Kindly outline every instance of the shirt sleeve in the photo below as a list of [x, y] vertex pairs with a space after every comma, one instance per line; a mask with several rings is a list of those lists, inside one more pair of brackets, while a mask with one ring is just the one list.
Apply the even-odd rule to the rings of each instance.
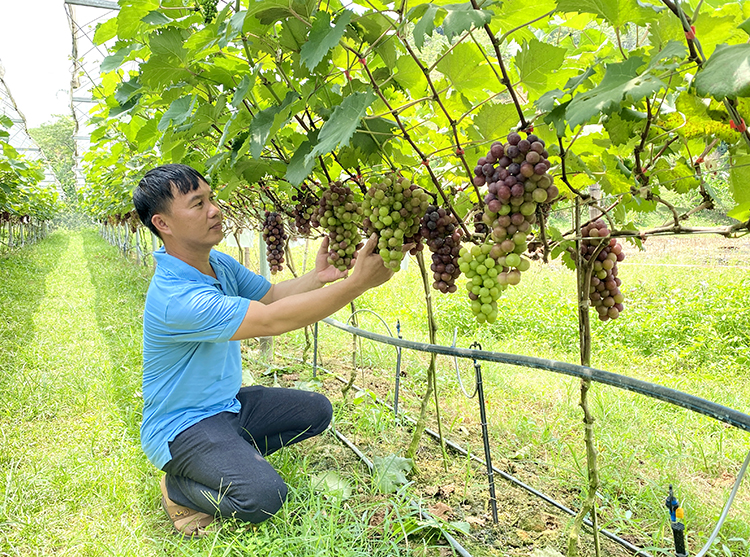
[[247, 312], [250, 300], [239, 296], [227, 296], [211, 285], [200, 285], [186, 289], [172, 297], [168, 304], [166, 312], [166, 324], [169, 330], [169, 336], [177, 341], [214, 342], [224, 342], [230, 340], [241, 324]]
[[263, 277], [252, 272], [231, 257], [230, 263], [238, 284], [238, 292], [241, 297], [256, 301], [260, 300], [268, 291], [271, 287], [271, 283]]

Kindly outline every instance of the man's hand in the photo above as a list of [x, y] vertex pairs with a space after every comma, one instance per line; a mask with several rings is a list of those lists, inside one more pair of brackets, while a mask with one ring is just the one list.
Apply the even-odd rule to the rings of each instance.
[[357, 255], [355, 265], [350, 280], [361, 282], [366, 289], [372, 288], [381, 285], [390, 279], [394, 273], [390, 268], [386, 267], [381, 256], [377, 253], [374, 253], [378, 243], [378, 238], [376, 234], [372, 234], [364, 246]]
[[328, 262], [328, 257], [329, 245], [330, 239], [325, 237], [316, 256], [315, 265], [316, 277], [323, 285], [338, 280], [347, 276], [348, 271], [341, 271]]

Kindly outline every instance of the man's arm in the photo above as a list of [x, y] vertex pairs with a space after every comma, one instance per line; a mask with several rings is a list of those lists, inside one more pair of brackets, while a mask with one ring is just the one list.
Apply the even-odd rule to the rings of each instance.
[[330, 315], [345, 306], [367, 290], [382, 284], [392, 277], [393, 272], [385, 266], [381, 257], [373, 252], [377, 244], [377, 237], [373, 235], [359, 253], [352, 275], [339, 282], [317, 290], [294, 292], [293, 288], [310, 286], [302, 280], [308, 275], [286, 282], [293, 283], [288, 293], [280, 297], [276, 294], [270, 303], [264, 303], [269, 291], [260, 302], [251, 301], [243, 321], [230, 340], [237, 340], [265, 336], [274, 336], [312, 324]]
[[316, 257], [315, 264], [315, 269], [299, 277], [281, 282], [282, 283], [272, 284], [270, 288], [260, 301], [264, 304], [269, 304], [290, 296], [319, 289], [326, 284], [340, 279], [346, 277], [347, 272], [340, 271], [328, 263], [328, 253], [329, 239], [326, 237], [322, 243]]

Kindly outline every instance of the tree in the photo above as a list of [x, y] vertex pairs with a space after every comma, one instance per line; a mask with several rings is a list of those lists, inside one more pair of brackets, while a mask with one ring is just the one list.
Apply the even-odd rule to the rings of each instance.
[[75, 123], [70, 115], [53, 115], [54, 120], [38, 127], [29, 129], [29, 133], [41, 149], [64, 192], [69, 205], [77, 205], [78, 199], [75, 185], [74, 162], [75, 145], [73, 137], [75, 130]]

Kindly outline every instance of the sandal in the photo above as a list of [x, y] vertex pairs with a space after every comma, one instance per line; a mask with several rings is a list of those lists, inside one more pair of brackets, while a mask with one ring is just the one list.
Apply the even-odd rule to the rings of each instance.
[[160, 482], [160, 486], [162, 493], [161, 505], [175, 529], [183, 538], [188, 539], [195, 537], [202, 537], [209, 533], [206, 528], [214, 521], [214, 516], [209, 514], [176, 504], [168, 496], [166, 486], [166, 480], [163, 476]]

